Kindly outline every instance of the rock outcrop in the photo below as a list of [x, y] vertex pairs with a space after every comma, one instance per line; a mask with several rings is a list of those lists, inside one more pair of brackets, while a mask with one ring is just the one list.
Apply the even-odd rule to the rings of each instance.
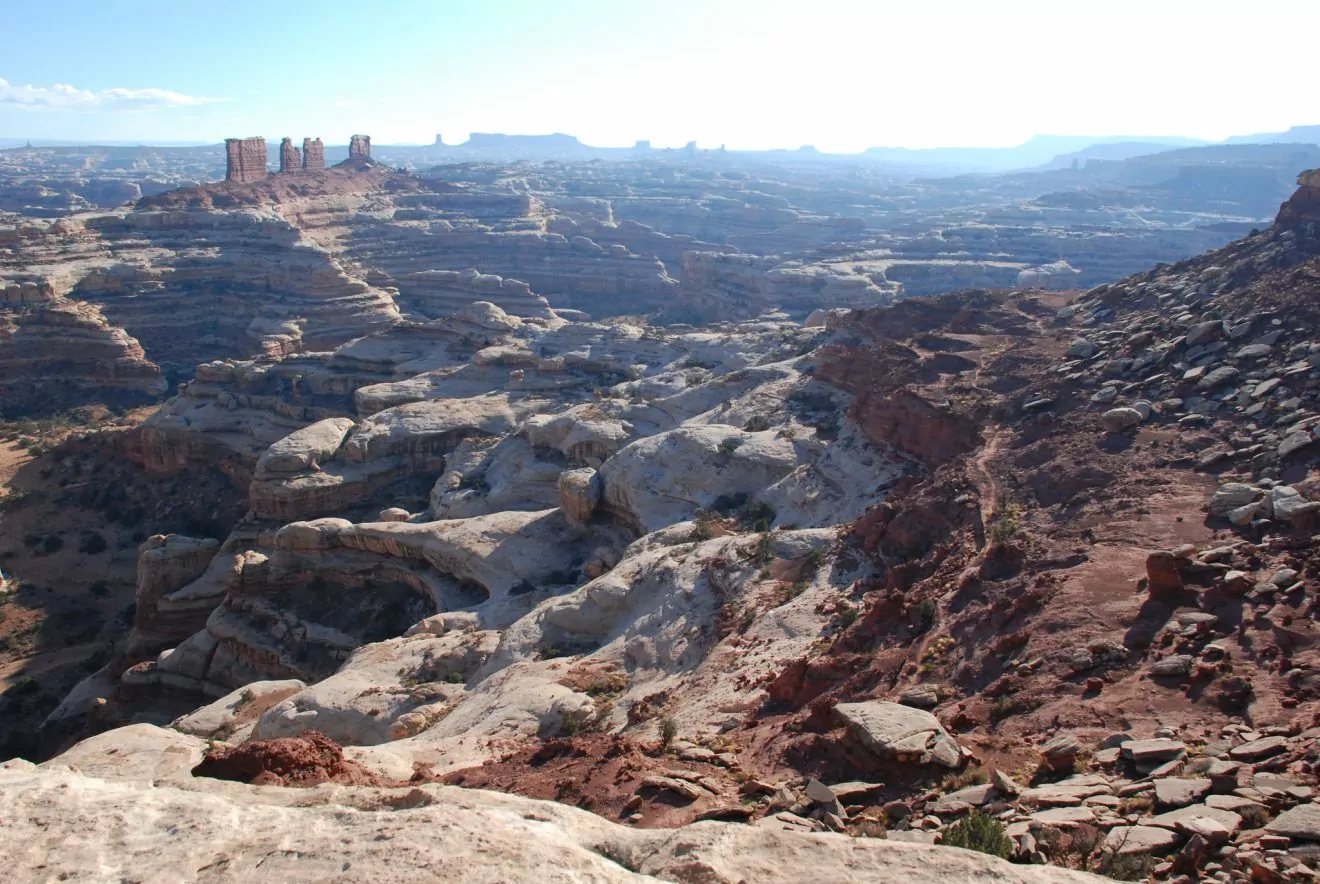
[[304, 162], [298, 150], [293, 144], [292, 139], [286, 136], [281, 140], [279, 158], [281, 174], [290, 174], [302, 172], [304, 166]]
[[304, 171], [316, 172], [326, 169], [323, 141], [319, 138], [304, 138], [302, 150], [302, 164]]
[[[103, 878], [131, 875], [145, 881], [169, 881], [198, 856], [214, 858], [222, 881], [316, 881], [348, 873], [386, 882], [415, 881], [419, 876], [448, 881], [508, 881], [525, 879], [533, 868], [546, 880], [654, 881], [690, 878], [694, 868], [724, 880], [799, 881], [807, 877], [830, 879], [899, 879], [917, 884], [972, 879], [993, 884], [1100, 881], [1087, 873], [1019, 866], [983, 854], [881, 840], [785, 832], [711, 821], [675, 831], [631, 829], [565, 805], [482, 791], [432, 785], [396, 787], [322, 785], [302, 790], [284, 790], [189, 776], [206, 747], [202, 740], [180, 735], [168, 739], [143, 725], [139, 745], [130, 768], [109, 752], [131, 736], [112, 732], [73, 749], [64, 762], [39, 767], [17, 760], [0, 766], [0, 811], [8, 822], [8, 869], [14, 876], [85, 875], [93, 866]], [[170, 833], [152, 824], [155, 818], [170, 820]], [[111, 817], [123, 822], [110, 828], [96, 823]], [[296, 856], [284, 847], [291, 838], [299, 842]]]
[[265, 139], [261, 137], [239, 138], [230, 138], [225, 140], [226, 158], [226, 166], [225, 181], [237, 183], [247, 183], [261, 180], [267, 176], [267, 152]]

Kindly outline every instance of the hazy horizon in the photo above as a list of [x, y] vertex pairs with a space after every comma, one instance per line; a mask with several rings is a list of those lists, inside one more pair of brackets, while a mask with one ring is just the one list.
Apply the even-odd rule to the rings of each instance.
[[380, 144], [463, 143], [471, 133], [570, 134], [596, 147], [625, 147], [646, 139], [656, 147], [702, 146], [749, 150], [813, 147], [826, 152], [857, 152], [870, 147], [1010, 147], [1037, 135], [1221, 139], [1308, 125], [1306, 52], [1291, 51], [1294, 30], [1309, 7], [1303, 3], [1262, 0], [1247, 18], [1223, 2], [1110, 3], [1102, 14], [1040, 2], [917, 4], [820, 0], [807, 7], [787, 0], [673, 0], [660, 8], [600, 0], [571, 0], [553, 8], [526, 0], [495, 0], [481, 4], [400, 0], [388, 10], [331, 0], [283, 21], [277, 7], [241, 0], [222, 7], [146, 1], [131, 8], [76, 0], [58, 7], [12, 3], [6, 13], [14, 43], [0, 63], [0, 129], [7, 137], [72, 141], [215, 143], [232, 136], [320, 136], [328, 143], [345, 143], [352, 132], [367, 132]]

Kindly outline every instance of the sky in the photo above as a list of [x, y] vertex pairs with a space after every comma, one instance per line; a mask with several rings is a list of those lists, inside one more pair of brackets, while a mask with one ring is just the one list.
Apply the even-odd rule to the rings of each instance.
[[217, 142], [226, 137], [318, 137], [338, 145], [360, 131], [379, 143], [461, 143], [470, 132], [569, 133], [594, 146], [625, 146], [647, 138], [655, 145], [759, 149], [811, 145], [826, 151], [859, 151], [868, 147], [1009, 146], [1035, 135], [1185, 135], [1212, 140], [1320, 122], [1309, 38], [1320, 22], [1317, 0], [1098, 0], [977, 0], [382, 0], [283, 2], [232, 0], [0, 0], [0, 138]]

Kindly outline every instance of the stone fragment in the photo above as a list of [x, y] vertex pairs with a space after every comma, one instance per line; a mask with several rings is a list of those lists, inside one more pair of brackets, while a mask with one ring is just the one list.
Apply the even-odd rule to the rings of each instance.
[[1142, 421], [1142, 414], [1134, 408], [1122, 407], [1108, 410], [1102, 415], [1102, 423], [1107, 432], [1117, 433], [1136, 425]]
[[995, 788], [1006, 796], [1013, 797], [1018, 796], [1023, 788], [1008, 775], [997, 769], [992, 772], [991, 781]]
[[1182, 677], [1190, 674], [1195, 661], [1191, 655], [1173, 655], [1156, 662], [1149, 667], [1148, 671], [1152, 676], [1161, 677]]
[[1314, 438], [1309, 430], [1302, 430], [1290, 434], [1279, 443], [1277, 451], [1280, 457], [1288, 457], [1313, 443]]
[[1151, 739], [1149, 740], [1135, 740], [1123, 742], [1120, 747], [1124, 756], [1138, 765], [1147, 765], [1163, 763], [1182, 757], [1186, 751], [1186, 745], [1180, 741], [1169, 739]]
[[1249, 762], [1257, 761], [1277, 754], [1287, 749], [1287, 740], [1279, 736], [1269, 736], [1247, 742], [1230, 750], [1229, 754], [1233, 759]]
[[1110, 830], [1105, 839], [1104, 848], [1107, 852], [1120, 856], [1139, 855], [1162, 856], [1178, 845], [1180, 838], [1172, 829], [1141, 825], [1134, 826], [1119, 826]]
[[1196, 390], [1204, 392], [1212, 391], [1233, 381], [1240, 375], [1238, 369], [1228, 366], [1221, 366], [1205, 374], [1196, 384]]
[[1055, 807], [1032, 814], [1028, 819], [1032, 827], [1052, 826], [1063, 829], [1071, 829], [1080, 824], [1089, 824], [1095, 822], [1095, 812], [1089, 807]]
[[929, 684], [923, 684], [903, 691], [899, 698], [901, 704], [918, 708], [929, 709], [938, 706], [940, 701], [939, 685]]
[[1266, 831], [1275, 834], [1308, 841], [1320, 841], [1320, 805], [1313, 803], [1305, 803], [1296, 806], [1284, 812], [1265, 826]]
[[1185, 340], [1185, 344], [1189, 348], [1211, 342], [1224, 336], [1225, 332], [1223, 322], [1219, 320], [1200, 322], [1188, 329]]
[[829, 804], [837, 801], [837, 795], [827, 786], [817, 779], [812, 778], [808, 780], [806, 788], [806, 794], [809, 799], [815, 802], [823, 804]]
[[1241, 507], [1253, 502], [1263, 496], [1263, 492], [1253, 486], [1234, 482], [1229, 482], [1219, 487], [1212, 495], [1209, 506], [1209, 510], [1212, 515], [1224, 516], [1231, 510]]
[[1195, 804], [1157, 815], [1144, 822], [1148, 825], [1188, 832], [1188, 825], [1197, 819], [1208, 818], [1227, 828], [1231, 832], [1235, 832], [1241, 827], [1242, 819], [1237, 813], [1219, 808], [1210, 807], [1204, 804]]
[[1178, 559], [1171, 552], [1153, 552], [1146, 559], [1146, 569], [1149, 594], [1153, 597], [1165, 597], [1179, 593], [1184, 587]]
[[1083, 338], [1078, 338], [1071, 343], [1066, 353], [1067, 357], [1078, 359], [1088, 359], [1096, 352], [1096, 348], [1094, 344]]
[[1212, 782], [1209, 778], [1188, 779], [1169, 777], [1155, 780], [1155, 797], [1158, 805], [1170, 808], [1184, 806], [1199, 801], [1211, 790]]

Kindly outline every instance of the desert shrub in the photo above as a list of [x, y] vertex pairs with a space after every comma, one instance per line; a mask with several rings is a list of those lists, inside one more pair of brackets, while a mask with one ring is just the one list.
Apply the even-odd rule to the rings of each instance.
[[677, 736], [678, 729], [676, 720], [670, 716], [666, 716], [661, 720], [660, 736], [662, 749], [667, 750]]
[[560, 735], [572, 738], [578, 736], [583, 730], [587, 722], [587, 718], [586, 714], [579, 710], [570, 710], [565, 712], [562, 718], [559, 731]]
[[1262, 805], [1248, 805], [1236, 810], [1242, 818], [1242, 828], [1247, 829], [1255, 829], [1264, 827], [1270, 818], [1267, 808]]
[[770, 505], [762, 501], [755, 501], [744, 505], [740, 510], [738, 516], [741, 525], [755, 531], [764, 532], [769, 530], [775, 519], [775, 511]]
[[771, 423], [769, 418], [763, 415], [754, 415], [745, 422], [744, 429], [747, 432], [761, 432], [771, 429]]
[[64, 547], [64, 542], [62, 538], [55, 534], [49, 534], [44, 537], [41, 544], [41, 548], [44, 553], [49, 555], [59, 552]]
[[705, 510], [698, 510], [694, 518], [694, 526], [690, 537], [691, 541], [701, 541], [708, 540], [715, 536], [714, 526], [715, 522], [715, 515]]
[[94, 531], [84, 531], [81, 536], [79, 544], [79, 552], [94, 555], [105, 551], [108, 547], [108, 543], [102, 535]]
[[1041, 702], [1022, 697], [1000, 695], [993, 704], [991, 710], [991, 721], [997, 723], [1013, 715], [1029, 712], [1039, 707]]
[[89, 586], [89, 593], [95, 597], [100, 598], [107, 598], [111, 593], [109, 584], [105, 580], [100, 580], [93, 583]]
[[1135, 882], [1147, 880], [1155, 864], [1155, 858], [1148, 854], [1135, 854], [1119, 855], [1115, 853], [1106, 855], [1100, 865], [1100, 873], [1113, 880]]
[[14, 682], [12, 686], [5, 692], [9, 697], [14, 698], [35, 693], [39, 690], [39, 685], [35, 678], [28, 676], [24, 676]]
[[1007, 543], [1019, 532], [1022, 513], [1020, 505], [1015, 504], [1008, 504], [1001, 509], [991, 523], [986, 533], [993, 543], [1002, 545]]
[[983, 785], [989, 782], [989, 778], [985, 772], [979, 769], [969, 769], [959, 773], [952, 773], [946, 776], [940, 785], [941, 791], [950, 792], [973, 786]]
[[1004, 826], [990, 815], [972, 809], [967, 817], [950, 827], [944, 834], [940, 844], [947, 846], [959, 847], [984, 853], [1007, 860], [1012, 855], [1013, 845], [1011, 839], [1007, 836]]
[[722, 440], [718, 445], [718, 450], [721, 455], [730, 455], [743, 444], [744, 440], [737, 437], [729, 437]]
[[932, 599], [925, 599], [917, 604], [914, 610], [916, 621], [914, 628], [917, 633], [925, 633], [933, 626], [938, 604]]

